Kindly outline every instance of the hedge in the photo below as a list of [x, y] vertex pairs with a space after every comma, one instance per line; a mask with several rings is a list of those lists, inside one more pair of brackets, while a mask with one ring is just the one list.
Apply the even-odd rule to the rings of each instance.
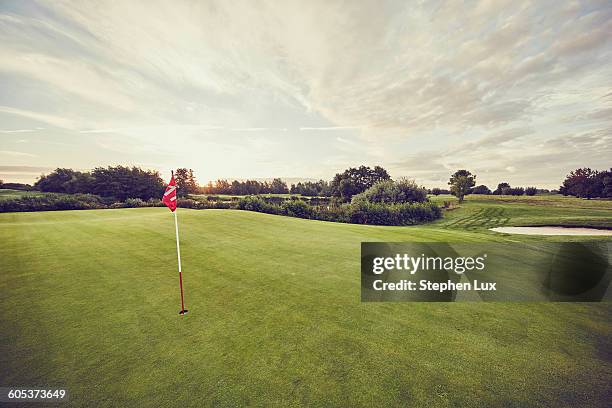
[[[236, 201], [220, 201], [198, 200], [187, 198], [180, 198], [177, 203], [179, 207], [195, 209], [236, 209], [309, 219], [346, 223], [381, 225], [412, 225], [432, 221], [442, 216], [441, 208], [432, 202], [414, 203], [401, 203], [391, 204], [366, 202], [362, 201], [350, 204], [332, 205], [312, 205], [307, 201], [299, 199], [283, 200], [277, 203], [257, 196], [245, 196]], [[122, 202], [109, 202], [105, 199], [95, 195], [87, 194], [78, 194], [70, 195], [50, 193], [42, 196], [26, 195], [19, 198], [4, 200], [0, 200], [0, 212], [44, 211], [119, 208], [160, 207], [164, 205], [157, 199], [144, 200], [138, 199], [128, 199]]]
[[439, 206], [432, 202], [414, 203], [402, 203], [392, 204], [361, 202], [353, 204], [344, 204], [337, 206], [312, 206], [302, 200], [286, 200], [279, 206], [271, 204], [256, 196], [242, 198], [238, 204], [238, 208], [244, 210], [326, 221], [361, 224], [384, 225], [414, 225], [432, 221], [442, 216], [442, 211]]

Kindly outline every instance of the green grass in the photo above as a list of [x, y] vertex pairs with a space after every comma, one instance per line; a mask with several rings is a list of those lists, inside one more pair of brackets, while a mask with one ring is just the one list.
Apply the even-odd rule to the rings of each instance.
[[472, 198], [437, 223], [415, 227], [381, 227], [329, 223], [232, 210], [179, 210], [187, 304], [191, 312], [182, 319], [179, 315], [173, 218], [164, 208], [0, 214], [1, 300], [0, 385], [67, 386], [73, 406], [165, 407], [240, 406], [562, 406], [606, 406], [610, 400], [612, 371], [611, 304], [507, 303], [360, 303], [359, 253], [361, 241], [448, 241], [453, 242], [555, 240], [563, 239], [498, 234], [488, 231], [489, 226], [555, 222], [609, 225], [612, 214], [609, 204], [557, 203], [551, 205]]
[[[556, 196], [501, 196], [469, 195], [460, 208], [445, 212], [445, 217], [438, 221], [434, 225], [445, 228], [472, 231], [480, 231], [495, 227], [506, 226], [549, 225], [584, 226], [612, 228], [612, 200], [587, 200], [570, 197]], [[433, 196], [433, 201], [440, 203], [445, 201], [458, 202], [453, 196]], [[541, 240], [543, 238], [539, 237], [535, 239]]]

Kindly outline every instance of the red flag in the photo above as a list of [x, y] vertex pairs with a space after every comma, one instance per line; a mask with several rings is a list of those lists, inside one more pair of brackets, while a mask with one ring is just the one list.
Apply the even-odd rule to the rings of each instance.
[[173, 174], [171, 179], [165, 191], [162, 201], [173, 213], [177, 207], [176, 183]]

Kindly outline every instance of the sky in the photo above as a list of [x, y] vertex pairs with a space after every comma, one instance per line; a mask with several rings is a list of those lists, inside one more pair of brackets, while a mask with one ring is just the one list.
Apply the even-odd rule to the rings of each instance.
[[517, 186], [558, 187], [567, 172], [578, 167], [611, 168], [612, 159], [612, 1], [531, 1], [311, 1], [40, 1], [2, 0], [0, 10], [0, 180], [32, 183], [39, 175], [59, 166], [81, 169], [120, 164], [159, 170], [165, 178], [174, 167], [192, 167], [201, 183], [219, 178], [330, 178], [349, 166], [382, 165], [396, 178], [408, 176], [429, 187], [444, 187], [451, 173], [464, 167], [477, 175], [477, 182], [494, 187], [503, 180]]

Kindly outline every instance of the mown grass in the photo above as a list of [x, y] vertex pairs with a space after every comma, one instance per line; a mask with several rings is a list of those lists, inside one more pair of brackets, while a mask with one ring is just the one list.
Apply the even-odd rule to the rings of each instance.
[[563, 210], [542, 213], [530, 206], [517, 212], [509, 202], [501, 216], [493, 213], [499, 204], [468, 201], [439, 222], [417, 227], [380, 227], [329, 223], [232, 210], [179, 210], [187, 303], [190, 314], [179, 318], [173, 217], [163, 208], [0, 214], [0, 269], [0, 372], [2, 385], [64, 386], [70, 390], [72, 406], [160, 407], [245, 406], [605, 406], [609, 401], [612, 373], [611, 304], [505, 303], [412, 303], [360, 304], [359, 254], [361, 241], [417, 241], [482, 242], [537, 239], [489, 232], [488, 226], [503, 219], [542, 223], [540, 217], [576, 221], [572, 216], [582, 214], [579, 222], [606, 222], [612, 211], [596, 209], [564, 215]]
[[[445, 228], [466, 230], [470, 231], [487, 230], [494, 227], [506, 226], [555, 225], [612, 228], [612, 200], [588, 200], [556, 195], [526, 197], [528, 196], [500, 196], [470, 195], [458, 208], [445, 212], [444, 218], [438, 221], [434, 225]], [[431, 199], [436, 202], [450, 201], [456, 205], [457, 201], [453, 196], [435, 196]]]

